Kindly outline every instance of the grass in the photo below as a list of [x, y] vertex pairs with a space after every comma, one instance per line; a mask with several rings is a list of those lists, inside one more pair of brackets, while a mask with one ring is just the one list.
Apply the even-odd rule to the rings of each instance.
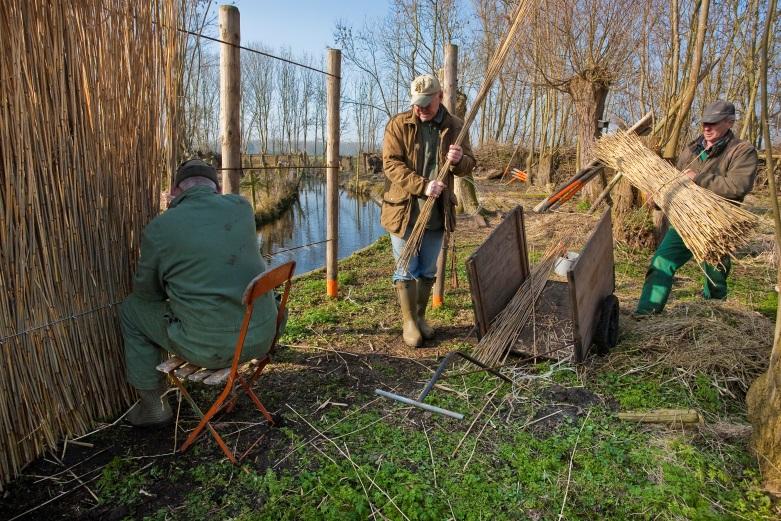
[[[647, 340], [627, 329], [613, 357], [593, 358], [580, 367], [547, 363], [515, 369], [525, 377], [513, 388], [482, 372], [453, 376], [465, 368], [454, 367], [426, 402], [466, 414], [463, 422], [430, 414], [375, 397], [373, 388], [390, 388], [401, 394], [417, 397], [441, 353], [473, 347], [471, 301], [462, 262], [482, 240], [477, 232], [463, 232], [458, 243], [460, 288], [448, 291], [444, 306], [427, 315], [444, 336], [435, 350], [410, 351], [400, 344], [396, 300], [390, 283], [391, 255], [387, 237], [340, 264], [340, 300], [326, 298], [322, 273], [313, 273], [297, 280], [292, 293], [290, 319], [282, 343], [293, 345], [279, 353], [260, 398], [285, 414], [286, 426], [272, 431], [240, 468], [227, 464], [213, 443], [202, 441], [183, 457], [129, 459], [140, 449], [127, 449], [104, 465], [93, 489], [108, 517], [138, 519], [330, 520], [387, 519], [434, 520], [552, 520], [565, 519], [776, 520], [780, 512], [761, 491], [756, 463], [745, 438], [723, 439], [707, 430], [646, 426], [617, 420], [616, 411], [661, 408], [695, 408], [710, 421], [746, 422], [742, 394], [721, 392], [706, 373], [683, 374], [673, 369], [644, 368], [632, 362]], [[775, 313], [775, 302], [762, 296], [767, 274], [755, 265], [738, 263], [730, 299], [747, 309]], [[651, 252], [616, 246], [617, 291], [625, 309], [636, 299]], [[672, 299], [696, 299], [701, 280], [697, 266], [682, 269]], [[98, 446], [118, 443], [108, 431], [90, 439]], [[91, 497], [74, 494], [68, 512], [77, 512]], [[228, 438], [229, 443], [248, 444], [250, 436]], [[313, 427], [327, 436], [317, 438]]]

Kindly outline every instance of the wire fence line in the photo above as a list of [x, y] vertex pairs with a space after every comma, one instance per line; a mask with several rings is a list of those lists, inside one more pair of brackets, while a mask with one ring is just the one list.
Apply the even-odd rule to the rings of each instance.
[[[161, 23], [156, 20], [151, 20], [151, 23], [169, 29], [174, 29], [179, 32], [214, 42], [219, 43], [264, 56], [300, 67], [311, 70], [318, 73], [340, 79], [341, 77], [322, 70], [315, 67], [304, 64], [266, 52], [226, 41], [215, 37], [208, 36], [200, 32], [193, 31], [180, 27], [171, 27]], [[118, 11], [110, 9], [104, 7], [103, 10], [114, 14], [126, 15], [125, 14]], [[135, 15], [130, 15], [135, 21], [139, 18]]]
[[[12, 339], [43, 329], [71, 320], [73, 320], [112, 307], [122, 303], [124, 299], [120, 299], [113, 302], [90, 309], [59, 318], [46, 323], [29, 328], [4, 337], [0, 337], [0, 345]], [[263, 257], [267, 260], [276, 255], [327, 243], [332, 241], [332, 239], [326, 239], [284, 249], [262, 254]]]
[[262, 51], [223, 40], [200, 33], [182, 28], [177, 28], [177, 31], [200, 38], [234, 47], [246, 51], [261, 55], [284, 62], [317, 72], [321, 74], [333, 77], [337, 79], [341, 79], [341, 77], [311, 66]]

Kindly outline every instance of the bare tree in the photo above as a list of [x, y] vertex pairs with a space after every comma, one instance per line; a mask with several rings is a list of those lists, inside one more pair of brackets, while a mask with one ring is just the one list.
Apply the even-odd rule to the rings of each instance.
[[[528, 58], [531, 66], [545, 84], [568, 94], [573, 105], [578, 147], [578, 164], [581, 168], [593, 158], [592, 148], [599, 131], [598, 121], [603, 118], [607, 96], [611, 88], [622, 76], [631, 62], [630, 57], [638, 45], [643, 28], [639, 24], [646, 4], [638, 0], [542, 0], [539, 11], [532, 22], [532, 37], [534, 49]], [[595, 183], [591, 183], [589, 192], [593, 198], [601, 188]]]

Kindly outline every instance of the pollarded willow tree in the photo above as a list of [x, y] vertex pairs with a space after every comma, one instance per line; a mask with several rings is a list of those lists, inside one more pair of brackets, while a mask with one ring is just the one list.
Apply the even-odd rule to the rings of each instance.
[[[568, 95], [574, 108], [573, 115], [578, 143], [578, 168], [584, 166], [593, 158], [592, 149], [599, 132], [598, 122], [603, 118], [606, 100], [611, 87], [631, 74], [630, 67], [634, 51], [641, 41], [652, 3], [640, 0], [540, 0], [540, 8], [531, 22], [531, 36], [526, 57], [531, 76], [539, 79], [544, 86], [560, 90]], [[593, 182], [586, 187], [589, 194], [593, 199], [601, 188], [599, 183]]]

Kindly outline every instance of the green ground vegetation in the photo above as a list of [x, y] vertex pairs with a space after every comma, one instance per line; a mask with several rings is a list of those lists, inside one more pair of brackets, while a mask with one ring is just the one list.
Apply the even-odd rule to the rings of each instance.
[[[93, 488], [98, 506], [84, 493], [81, 500], [97, 511], [131, 519], [340, 520], [358, 519], [445, 520], [551, 520], [564, 519], [769, 520], [778, 518], [779, 510], [761, 491], [761, 477], [745, 436], [715, 426], [745, 427], [744, 384], [701, 369], [685, 371], [646, 359], [649, 341], [630, 316], [651, 252], [615, 246], [617, 294], [622, 302], [622, 335], [614, 353], [579, 364], [548, 362], [507, 368], [514, 385], [458, 364], [430, 395], [429, 403], [466, 414], [461, 421], [433, 415], [377, 397], [373, 389], [382, 388], [415, 398], [444, 352], [473, 347], [471, 298], [462, 262], [484, 238], [485, 230], [471, 230], [457, 236], [457, 288], [449, 288], [444, 306], [429, 313], [441, 336], [433, 348], [414, 351], [402, 346], [390, 274], [393, 269], [388, 238], [340, 263], [340, 299], [326, 298], [323, 272], [314, 272], [295, 281], [284, 348], [280, 351], [261, 390], [261, 399], [286, 417], [282, 428], [270, 430], [258, 423], [246, 434], [226, 438], [241, 450], [262, 437], [240, 468], [228, 464], [214, 444], [203, 440], [184, 456], [149, 457], [149, 447], [124, 449], [99, 469]], [[768, 297], [769, 271], [750, 259], [738, 261], [724, 317], [734, 308], [766, 322], [778, 303]], [[618, 420], [617, 411], [691, 407], [704, 415], [704, 426], [643, 426]], [[698, 304], [701, 275], [696, 265], [683, 268], [672, 297], [677, 307]], [[93, 436], [95, 445], [118, 443], [111, 430]], [[220, 426], [230, 432], [238, 427], [226, 423]]]

